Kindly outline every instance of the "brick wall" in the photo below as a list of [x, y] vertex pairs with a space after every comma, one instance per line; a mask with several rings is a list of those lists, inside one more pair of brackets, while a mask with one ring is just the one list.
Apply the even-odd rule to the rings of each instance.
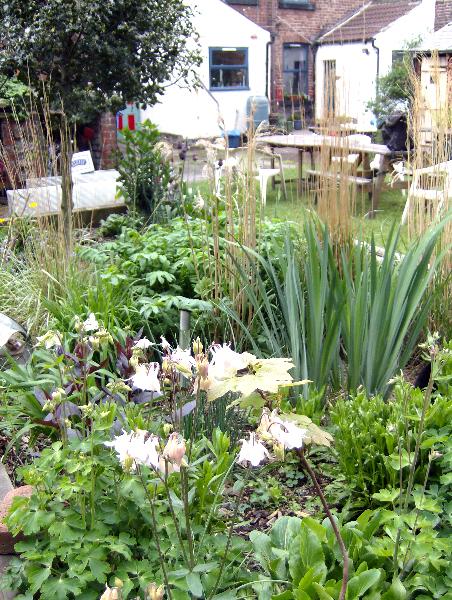
[[435, 17], [434, 30], [436, 31], [440, 29], [452, 21], [452, 0], [436, 0], [435, 9]]
[[[238, 4], [230, 4], [233, 8], [275, 35], [275, 40], [272, 46], [271, 100], [275, 98], [275, 86], [282, 85], [282, 77], [283, 43], [307, 43], [314, 40], [318, 35], [367, 3], [366, 0], [314, 0], [303, 9], [279, 8], [280, 0], [259, 0], [259, 6], [249, 6]], [[308, 84], [309, 96], [314, 99], [314, 54], [313, 49], [311, 45], [309, 54], [308, 73]], [[443, 0], [451, 3], [452, 0]]]
[[[10, 165], [9, 170], [14, 169], [14, 181], [9, 184], [16, 186], [22, 185], [26, 178], [43, 176], [46, 171], [54, 171], [49, 165], [50, 161], [41, 153], [35, 153], [35, 146], [39, 140], [45, 140], [45, 136], [38, 121], [33, 126], [29, 120], [18, 125], [13, 119], [2, 117], [0, 121], [0, 139], [2, 146], [1, 155], [4, 162]], [[107, 169], [115, 166], [116, 162], [112, 154], [117, 147], [116, 118], [112, 113], [103, 113], [92, 126], [95, 133], [88, 144], [83, 144], [83, 135], [77, 137], [78, 150], [91, 150], [95, 169]], [[29, 159], [30, 155], [38, 158]], [[47, 141], [41, 142], [46, 145]]]

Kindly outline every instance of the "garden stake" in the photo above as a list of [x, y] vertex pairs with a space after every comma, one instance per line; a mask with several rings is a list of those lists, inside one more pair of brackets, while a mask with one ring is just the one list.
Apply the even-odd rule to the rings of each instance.
[[322, 491], [315, 476], [306, 459], [301, 448], [295, 448], [298, 455], [303, 466], [308, 472], [315, 487], [317, 493], [320, 499], [331, 524], [337, 539], [342, 553], [344, 562], [343, 569], [343, 580], [338, 600], [344, 600], [347, 587], [349, 564], [348, 555], [343, 541], [332, 514], [328, 507]]

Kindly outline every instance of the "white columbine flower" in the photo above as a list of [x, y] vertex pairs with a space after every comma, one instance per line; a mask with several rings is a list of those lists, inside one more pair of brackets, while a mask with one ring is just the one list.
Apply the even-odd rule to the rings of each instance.
[[242, 447], [239, 454], [237, 461], [240, 462], [244, 461], [248, 461], [254, 466], [258, 466], [265, 458], [270, 456], [265, 446], [261, 442], [257, 440], [254, 433], [250, 433], [250, 441], [243, 440], [239, 440], [242, 442]]
[[142, 338], [134, 343], [134, 347], [142, 350], [146, 350], [148, 347], [154, 345], [145, 337]]
[[84, 331], [96, 331], [99, 329], [99, 325], [94, 314], [95, 313], [90, 313], [90, 314], [87, 320], [83, 322], [83, 327]]
[[141, 364], [137, 366], [136, 373], [131, 378], [131, 380], [135, 386], [140, 389], [155, 392], [161, 394], [160, 382], [158, 378], [159, 368], [158, 363], [152, 363], [148, 364]]
[[157, 436], [152, 435], [145, 441], [147, 431], [139, 431], [136, 433], [128, 433], [124, 432], [121, 436], [116, 437], [112, 442], [104, 442], [104, 445], [114, 448], [118, 455], [120, 461], [124, 467], [131, 458], [134, 462], [131, 466], [130, 464], [129, 470], [135, 468], [135, 462], [141, 463], [158, 468], [159, 463], [158, 442]]
[[51, 329], [45, 335], [37, 337], [37, 345], [44, 345], [45, 349], [50, 349], [56, 346], [61, 346], [61, 334], [58, 332], [54, 333]]
[[[214, 345], [211, 350], [213, 358], [210, 364], [209, 374], [213, 379], [218, 380], [229, 378], [235, 376], [238, 370], [246, 368], [249, 362], [242, 355], [235, 352], [226, 344], [221, 345]], [[249, 358], [250, 355], [245, 355]]]
[[282, 444], [287, 449], [301, 448], [303, 445], [303, 441], [306, 436], [307, 430], [305, 429], [301, 429], [292, 422], [286, 420], [279, 423], [275, 422], [275, 425], [271, 426], [269, 431], [276, 440]]
[[170, 359], [173, 364], [178, 367], [180, 371], [187, 374], [191, 374], [193, 369], [195, 366], [195, 360], [190, 354], [190, 349], [182, 350], [178, 345], [177, 349], [172, 352]]

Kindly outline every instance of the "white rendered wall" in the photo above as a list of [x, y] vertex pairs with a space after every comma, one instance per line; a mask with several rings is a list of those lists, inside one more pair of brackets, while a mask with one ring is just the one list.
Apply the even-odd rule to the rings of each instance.
[[[266, 45], [270, 38], [270, 34], [220, 0], [187, 0], [187, 4], [199, 10], [192, 22], [198, 34], [204, 60], [198, 71], [199, 76], [209, 90], [209, 47], [227, 47], [248, 48], [249, 89], [242, 90], [238, 88], [233, 91], [212, 91], [212, 95], [217, 99], [226, 129], [246, 129], [246, 101], [251, 96], [265, 96], [266, 76]], [[161, 103], [141, 111], [141, 122], [148, 118], [157, 124], [160, 132], [181, 135], [190, 139], [220, 135], [221, 131], [217, 124], [218, 110], [217, 104], [203, 88], [191, 91], [171, 84], [160, 99]]]
[[[324, 66], [323, 60], [336, 60], [337, 90], [339, 109], [337, 114], [346, 115], [356, 118], [361, 122], [367, 122], [371, 117], [366, 109], [367, 102], [375, 99], [377, 70], [377, 52], [370, 41], [366, 44], [360, 43], [342, 44], [326, 44], [318, 48], [316, 58], [316, 117], [320, 118], [323, 112]], [[374, 44], [379, 50], [379, 72], [380, 76], [387, 74], [392, 64], [392, 50], [401, 50], [406, 42], [422, 35], [424, 37], [434, 29], [435, 0], [424, 0], [421, 4], [393, 23], [384, 31], [375, 36]]]

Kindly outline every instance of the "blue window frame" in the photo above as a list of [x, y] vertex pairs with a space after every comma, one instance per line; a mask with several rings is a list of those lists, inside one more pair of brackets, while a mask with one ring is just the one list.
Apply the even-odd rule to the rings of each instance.
[[316, 6], [312, 1], [308, 0], [279, 0], [279, 8], [293, 9], [302, 10], [315, 10]]
[[249, 89], [248, 68], [248, 48], [236, 48], [220, 47], [218, 48], [209, 48], [210, 86], [210, 90], [238, 90]]
[[308, 94], [308, 67], [309, 45], [297, 43], [288, 43], [283, 45], [283, 86], [285, 95], [293, 95], [300, 96]]

